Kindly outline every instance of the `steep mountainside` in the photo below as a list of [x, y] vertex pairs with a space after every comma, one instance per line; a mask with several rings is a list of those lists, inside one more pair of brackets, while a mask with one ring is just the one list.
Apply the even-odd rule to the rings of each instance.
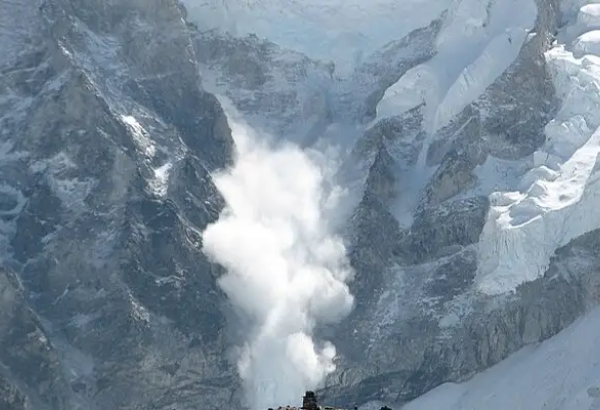
[[[223, 270], [202, 252], [202, 232], [226, 206], [212, 176], [235, 162], [236, 142], [230, 126], [234, 113], [255, 133], [276, 142], [292, 142], [312, 154], [329, 181], [343, 188], [343, 201], [328, 217], [344, 240], [356, 276], [349, 284], [356, 306], [342, 323], [317, 328], [317, 335], [334, 341], [338, 351], [337, 366], [318, 393], [323, 401], [346, 408], [376, 400], [400, 406], [442, 385], [406, 408], [426, 409], [454, 398], [455, 408], [502, 408], [501, 402], [468, 393], [527, 370], [519, 361], [536, 366], [556, 350], [567, 357], [574, 353], [562, 347], [584, 327], [596, 325], [596, 311], [566, 333], [556, 335], [600, 303], [600, 214], [597, 210], [600, 142], [600, 3], [580, 0], [379, 0], [375, 1], [271, 0], [0, 0], [0, 409], [237, 409], [246, 406], [229, 348], [239, 335], [228, 326], [236, 313], [217, 283]], [[569, 408], [575, 398], [597, 406], [597, 372], [583, 365], [580, 385], [555, 386], [553, 408]], [[534, 408], [552, 399], [542, 393], [522, 408]], [[503, 362], [512, 352], [552, 337], [540, 350], [530, 346]], [[542, 377], [560, 377], [542, 369]]]
[[2, 1], [0, 15], [0, 103], [3, 258], [0, 280], [1, 327], [0, 374], [1, 397], [11, 409], [92, 409], [139, 408], [172, 409], [175, 402], [183, 408], [201, 408], [200, 403], [228, 406], [232, 372], [223, 355], [221, 298], [215, 283], [216, 269], [207, 262], [197, 245], [202, 228], [217, 216], [223, 204], [207, 172], [227, 165], [231, 157], [232, 140], [224, 114], [216, 99], [201, 88], [196, 59], [181, 12], [173, 1], [29, 1]]

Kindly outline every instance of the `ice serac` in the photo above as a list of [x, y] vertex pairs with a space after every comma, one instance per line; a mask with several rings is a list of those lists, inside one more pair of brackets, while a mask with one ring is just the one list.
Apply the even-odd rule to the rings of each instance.
[[[482, 1], [472, 0], [457, 2], [448, 12], [449, 16], [437, 38], [435, 46], [436, 53], [434, 57], [410, 70], [388, 89], [377, 107], [378, 118], [382, 119], [399, 113], [422, 103], [426, 103], [428, 128], [433, 132], [445, 125], [467, 105], [481, 95], [514, 61], [534, 24], [537, 16], [536, 6], [534, 0], [520, 1]], [[515, 8], [519, 8], [519, 13], [514, 13]]]

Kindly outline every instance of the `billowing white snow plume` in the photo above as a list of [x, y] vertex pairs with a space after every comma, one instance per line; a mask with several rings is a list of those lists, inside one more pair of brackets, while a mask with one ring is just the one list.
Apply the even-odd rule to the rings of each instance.
[[345, 282], [350, 278], [351, 272], [342, 241], [330, 233], [324, 211], [331, 203], [324, 187], [323, 172], [303, 151], [292, 145], [274, 146], [256, 138], [248, 127], [230, 123], [238, 151], [235, 165], [228, 171], [215, 176], [215, 183], [228, 204], [217, 222], [207, 227], [203, 235], [204, 252], [227, 269], [227, 274], [220, 278], [219, 284], [235, 307], [251, 319], [252, 329], [240, 350], [238, 368], [245, 385], [247, 401], [253, 410], [265, 409], [274, 405], [292, 403], [304, 389], [316, 388], [334, 368], [335, 347], [330, 343], [316, 344], [311, 335], [315, 325], [337, 322], [351, 311], [353, 299]]

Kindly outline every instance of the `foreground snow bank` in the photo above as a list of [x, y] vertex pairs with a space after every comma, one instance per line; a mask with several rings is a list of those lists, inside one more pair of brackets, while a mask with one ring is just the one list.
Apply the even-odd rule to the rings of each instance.
[[[500, 294], [513, 290], [521, 283], [535, 280], [543, 275], [555, 250], [584, 233], [600, 228], [600, 192], [598, 158], [600, 151], [600, 58], [589, 54], [577, 59], [566, 46], [559, 46], [547, 52], [547, 60], [553, 70], [555, 86], [562, 99], [562, 107], [556, 118], [546, 126], [547, 143], [532, 157], [533, 166], [524, 176], [513, 192], [497, 192], [491, 195], [492, 206], [480, 240], [480, 264], [477, 280], [479, 289], [488, 294]], [[575, 40], [572, 48], [581, 54], [600, 49], [600, 37], [591, 31]], [[579, 25], [598, 10], [591, 10], [591, 4], [583, 7], [584, 16], [577, 19]]]
[[525, 348], [467, 382], [460, 384], [446, 383], [405, 406], [402, 410], [477, 410], [534, 409], [557, 410], [581, 410], [600, 409], [600, 352], [597, 348], [600, 344], [600, 308], [598, 308], [554, 337], [536, 346], [530, 346]]

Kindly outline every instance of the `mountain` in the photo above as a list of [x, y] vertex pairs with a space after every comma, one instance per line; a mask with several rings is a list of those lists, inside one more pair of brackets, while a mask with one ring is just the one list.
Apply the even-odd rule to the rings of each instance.
[[209, 396], [213, 404], [223, 407], [231, 399], [221, 386], [229, 386], [232, 373], [221, 354], [223, 315], [215, 279], [218, 271], [198, 249], [199, 230], [218, 215], [223, 201], [209, 179], [209, 171], [231, 162], [232, 138], [223, 112], [215, 97], [203, 91], [188, 30], [175, 3], [160, 1], [72, 1], [26, 2], [2, 1], [0, 40], [3, 49], [1, 65], [2, 199], [3, 240], [1, 350], [0, 382], [5, 409], [171, 408], [174, 401], [195, 406]]
[[317, 394], [323, 401], [343, 408], [380, 401], [399, 408], [426, 409], [453, 402], [454, 408], [588, 408], [597, 404], [596, 353], [591, 349], [600, 298], [600, 213], [596, 212], [600, 116], [600, 4], [582, 0], [392, 0], [362, 1], [226, 0], [0, 0], [0, 244], [0, 409], [237, 409], [246, 406], [241, 380], [230, 350], [243, 331], [230, 325], [240, 318], [219, 281], [225, 270], [203, 252], [203, 233], [227, 205], [215, 175], [237, 163], [234, 119], [274, 144], [291, 144], [311, 154], [329, 182], [342, 188], [344, 200], [326, 216], [343, 240], [355, 275], [348, 285], [356, 303], [342, 322], [315, 327], [315, 337], [331, 340], [337, 349], [336, 369], [328, 375]]

